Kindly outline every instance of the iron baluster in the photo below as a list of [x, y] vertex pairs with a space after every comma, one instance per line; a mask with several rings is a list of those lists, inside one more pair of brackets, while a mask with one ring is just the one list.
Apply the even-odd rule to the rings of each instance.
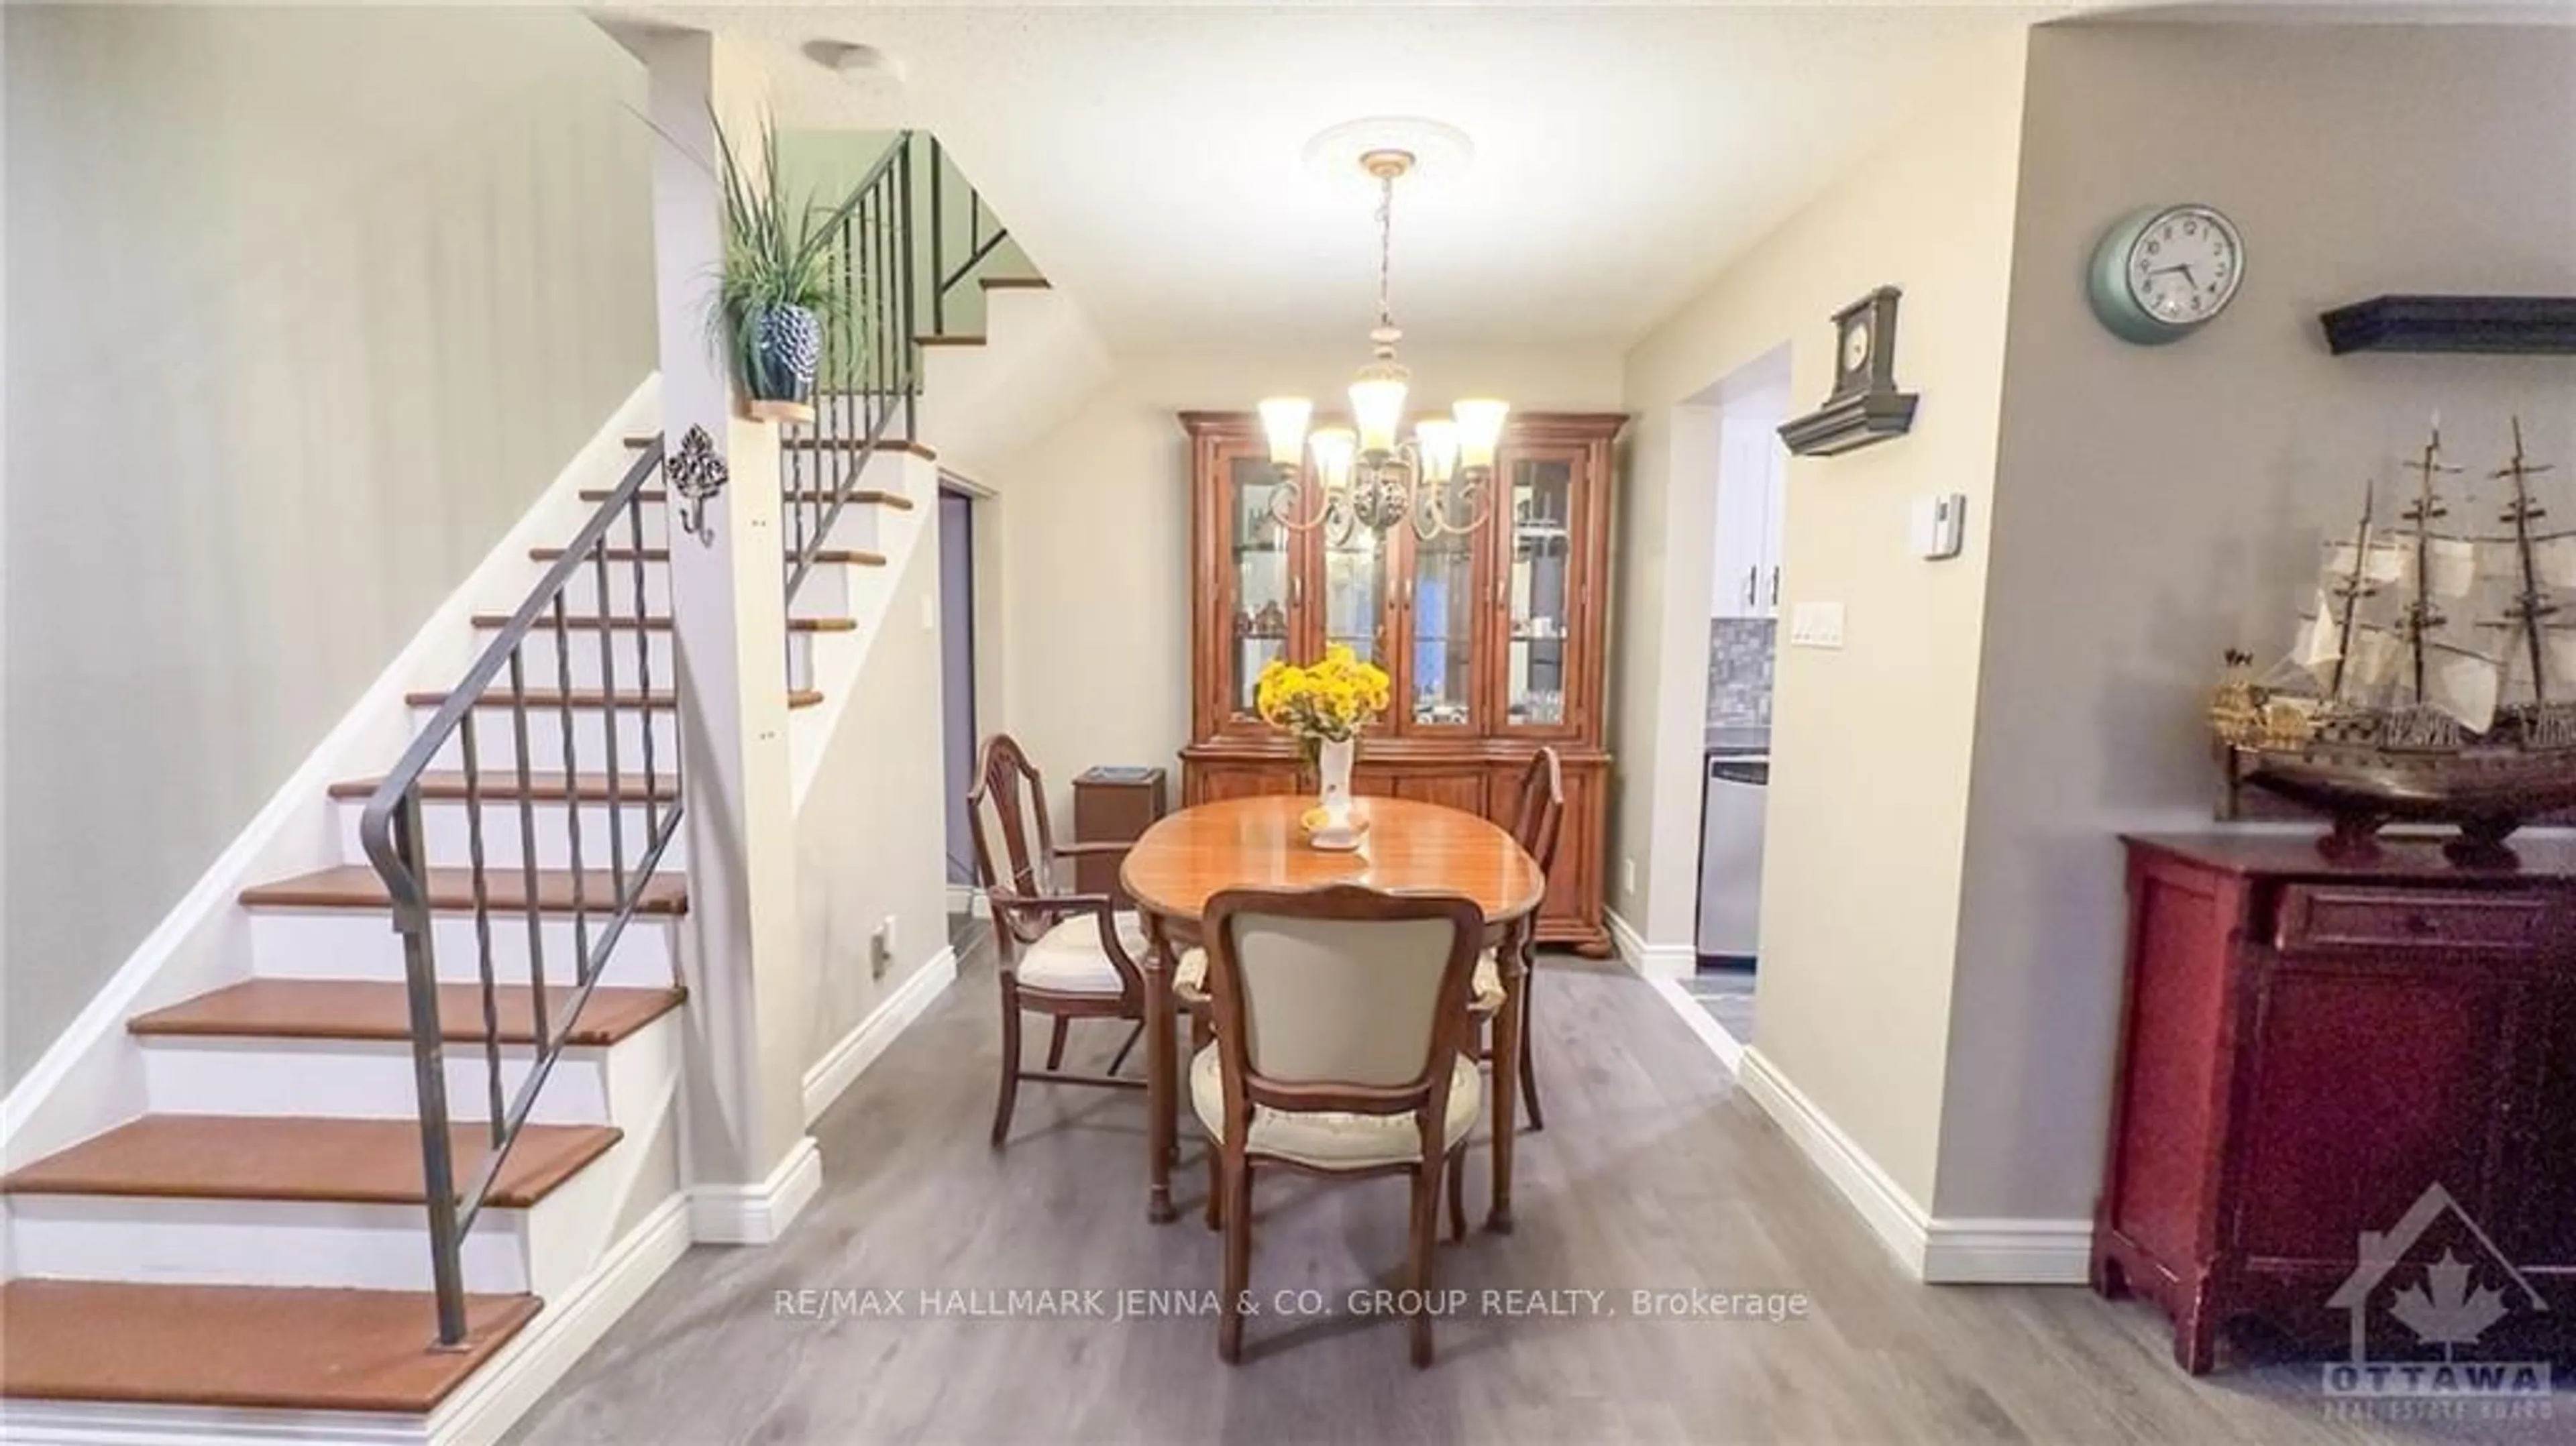
[[387, 851], [375, 859], [394, 900], [394, 922], [404, 941], [406, 990], [411, 1016], [416, 1095], [422, 1129], [423, 1177], [439, 1344], [445, 1348], [462, 1345], [466, 1329], [461, 1254], [463, 1228], [453, 1183], [454, 1167], [445, 1084], [442, 1031], [438, 1030], [434, 945], [427, 899], [421, 888], [422, 826], [417, 772], [390, 798], [382, 787], [368, 808], [374, 826], [372, 842]]
[[[614, 724], [619, 703], [614, 652], [615, 633], [610, 595], [610, 577], [605, 538], [593, 549], [595, 605], [604, 715], [610, 720], [603, 751], [605, 769], [612, 878], [624, 877], [624, 853], [618, 741]], [[578, 779], [566, 776], [567, 810], [577, 820], [585, 799]], [[650, 634], [641, 596], [636, 599], [635, 630], [640, 636]]]
[[516, 780], [520, 801], [522, 904], [528, 935], [532, 1019], [535, 1037], [543, 1039], [548, 1015], [543, 919], [539, 907], [538, 848], [525, 681], [524, 640], [512, 648], [508, 661]]
[[498, 1132], [504, 1108], [497, 1009], [497, 992], [492, 958], [488, 887], [480, 812], [479, 726], [471, 721], [459, 734], [468, 824], [469, 882], [477, 949], [477, 968], [484, 1033], [490, 1113], [489, 1120], [495, 1148], [502, 1142]]
[[[557, 664], [558, 702], [561, 726], [561, 768], [568, 787], [579, 776], [578, 751], [573, 720], [569, 638], [563, 591], [559, 586], [549, 603]], [[579, 809], [567, 808], [565, 817], [572, 901], [576, 985], [588, 983], [588, 934]], [[603, 706], [601, 716], [603, 732], [613, 732], [618, 723], [614, 715]]]
[[[642, 744], [645, 785], [644, 812], [648, 842], [658, 828], [658, 781], [650, 716], [653, 705], [651, 697], [650, 637], [638, 628], [635, 639], [638, 673], [639, 708], [647, 715]], [[648, 594], [641, 499], [630, 499], [625, 508], [629, 526], [630, 568], [639, 610]], [[675, 609], [675, 603], [666, 597], [665, 607]], [[665, 549], [666, 568], [670, 551]]]

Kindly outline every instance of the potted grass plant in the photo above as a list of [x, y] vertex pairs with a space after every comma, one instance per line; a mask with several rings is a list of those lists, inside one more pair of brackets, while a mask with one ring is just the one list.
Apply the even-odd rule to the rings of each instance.
[[834, 205], [788, 195], [779, 164], [775, 126], [764, 121], [760, 134], [760, 174], [750, 175], [720, 124], [715, 127], [721, 155], [725, 221], [724, 252], [710, 328], [754, 414], [802, 420], [820, 367], [827, 324], [854, 330], [860, 323], [854, 299], [845, 293], [831, 259], [843, 225], [862, 200], [864, 182]]

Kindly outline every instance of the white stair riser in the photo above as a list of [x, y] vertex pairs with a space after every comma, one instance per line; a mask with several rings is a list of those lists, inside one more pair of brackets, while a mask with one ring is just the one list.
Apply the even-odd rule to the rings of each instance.
[[[613, 808], [603, 802], [580, 804], [579, 841], [585, 870], [609, 869], [617, 858], [612, 849], [611, 815], [617, 816], [626, 866], [633, 867], [649, 840], [648, 812], [640, 801]], [[421, 811], [429, 864], [434, 867], [466, 867], [471, 864], [473, 842], [468, 822], [473, 813], [462, 800], [424, 800]], [[487, 870], [518, 870], [526, 855], [520, 805], [515, 801], [486, 799], [479, 808], [483, 831], [482, 847]], [[538, 800], [527, 807], [534, 825], [536, 865], [542, 869], [571, 869], [573, 840], [567, 825], [567, 804]], [[358, 837], [364, 800], [342, 800], [337, 803], [344, 863], [360, 864], [368, 862]], [[658, 872], [679, 873], [686, 869], [686, 834], [677, 832], [659, 862]], [[510, 769], [487, 770], [487, 784], [497, 787], [515, 776]], [[626, 785], [640, 794], [644, 785], [638, 773]], [[671, 806], [665, 803], [657, 811], [666, 818]]]
[[[620, 771], [644, 772], [647, 718], [653, 735], [653, 766], [666, 773], [677, 759], [677, 713], [675, 709], [622, 706], [615, 713]], [[470, 725], [477, 730], [478, 762], [486, 770], [513, 767], [517, 757], [512, 709], [486, 706], [470, 710]], [[566, 733], [559, 710], [531, 706], [526, 716], [531, 769], [557, 771], [566, 769]], [[606, 771], [607, 710], [596, 707], [571, 709], [570, 748], [579, 772]], [[461, 730], [445, 739], [433, 766], [442, 771], [460, 771], [464, 765]], [[415, 730], [426, 726], [436, 710], [417, 706], [412, 719]]]
[[[13, 1268], [20, 1277], [202, 1285], [430, 1290], [433, 1281], [424, 1211], [419, 1205], [366, 1205], [310, 1202], [22, 1195], [10, 1197], [8, 1232]], [[521, 1293], [532, 1289], [528, 1210], [487, 1208], [465, 1238], [462, 1254], [466, 1289], [477, 1292]], [[460, 1174], [473, 1162], [459, 1159]]]
[[[554, 688], [568, 667], [574, 689], [605, 691], [612, 676], [618, 696], [643, 693], [648, 679], [652, 693], [670, 693], [676, 673], [673, 635], [667, 630], [644, 630], [644, 647], [638, 648], [636, 630], [610, 629], [611, 645], [603, 652], [598, 631], [568, 629], [560, 653], [550, 630], [542, 621], [522, 651], [522, 674], [529, 689]], [[785, 649], [789, 688], [809, 687], [812, 635], [791, 631]], [[497, 636], [496, 629], [476, 630], [477, 653]], [[507, 670], [495, 679], [495, 691], [508, 692]]]
[[[418, 1118], [413, 1052], [408, 1041], [302, 1040], [142, 1036], [147, 1098], [155, 1111], [259, 1117]], [[608, 1050], [576, 1046], [559, 1056], [529, 1118], [543, 1124], [610, 1124]], [[443, 1043], [443, 1068], [450, 1119], [477, 1122], [490, 1120], [488, 1057], [481, 1043], [450, 1041]], [[504, 1045], [501, 1075], [506, 1109], [528, 1076], [534, 1050], [526, 1045]]]
[[[249, 911], [254, 973], [260, 977], [402, 981], [405, 977], [404, 948], [386, 913], [350, 910], [257, 909]], [[603, 984], [666, 988], [676, 981], [673, 962], [678, 922], [664, 916], [639, 916], [628, 925], [610, 952], [602, 978]], [[442, 982], [474, 982], [479, 976], [475, 921], [469, 912], [433, 914], [430, 934], [437, 977]], [[531, 983], [529, 939], [524, 914], [512, 910], [491, 916], [491, 942], [495, 980], [506, 985]], [[576, 954], [573, 922], [569, 913], [541, 915], [540, 932], [548, 981], [561, 986], [573, 982]]]
[[[650, 560], [642, 564], [641, 607], [636, 602], [639, 586], [632, 561], [611, 561], [607, 593], [611, 617], [666, 616], [672, 613], [668, 563]], [[791, 615], [800, 618], [848, 618], [852, 563], [817, 563], [795, 597]], [[572, 616], [596, 616], [601, 588], [594, 570], [586, 567], [574, 575], [566, 590], [566, 607]], [[632, 677], [631, 644], [619, 660], [620, 677]]]

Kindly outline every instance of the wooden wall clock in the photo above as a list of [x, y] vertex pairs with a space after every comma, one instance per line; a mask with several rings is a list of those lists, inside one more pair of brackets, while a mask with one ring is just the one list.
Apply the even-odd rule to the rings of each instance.
[[1836, 333], [1835, 387], [1822, 408], [1780, 426], [1779, 433], [1791, 452], [1798, 455], [1834, 455], [1894, 438], [1909, 430], [1918, 401], [1917, 394], [1898, 391], [1893, 374], [1898, 288], [1884, 285], [1834, 314]]

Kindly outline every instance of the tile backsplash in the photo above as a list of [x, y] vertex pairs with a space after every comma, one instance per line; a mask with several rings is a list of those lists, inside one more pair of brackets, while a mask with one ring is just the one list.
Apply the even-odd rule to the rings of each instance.
[[1773, 676], [1777, 623], [1770, 619], [1712, 618], [1708, 672], [1707, 725], [1710, 729], [1768, 727], [1771, 720]]

